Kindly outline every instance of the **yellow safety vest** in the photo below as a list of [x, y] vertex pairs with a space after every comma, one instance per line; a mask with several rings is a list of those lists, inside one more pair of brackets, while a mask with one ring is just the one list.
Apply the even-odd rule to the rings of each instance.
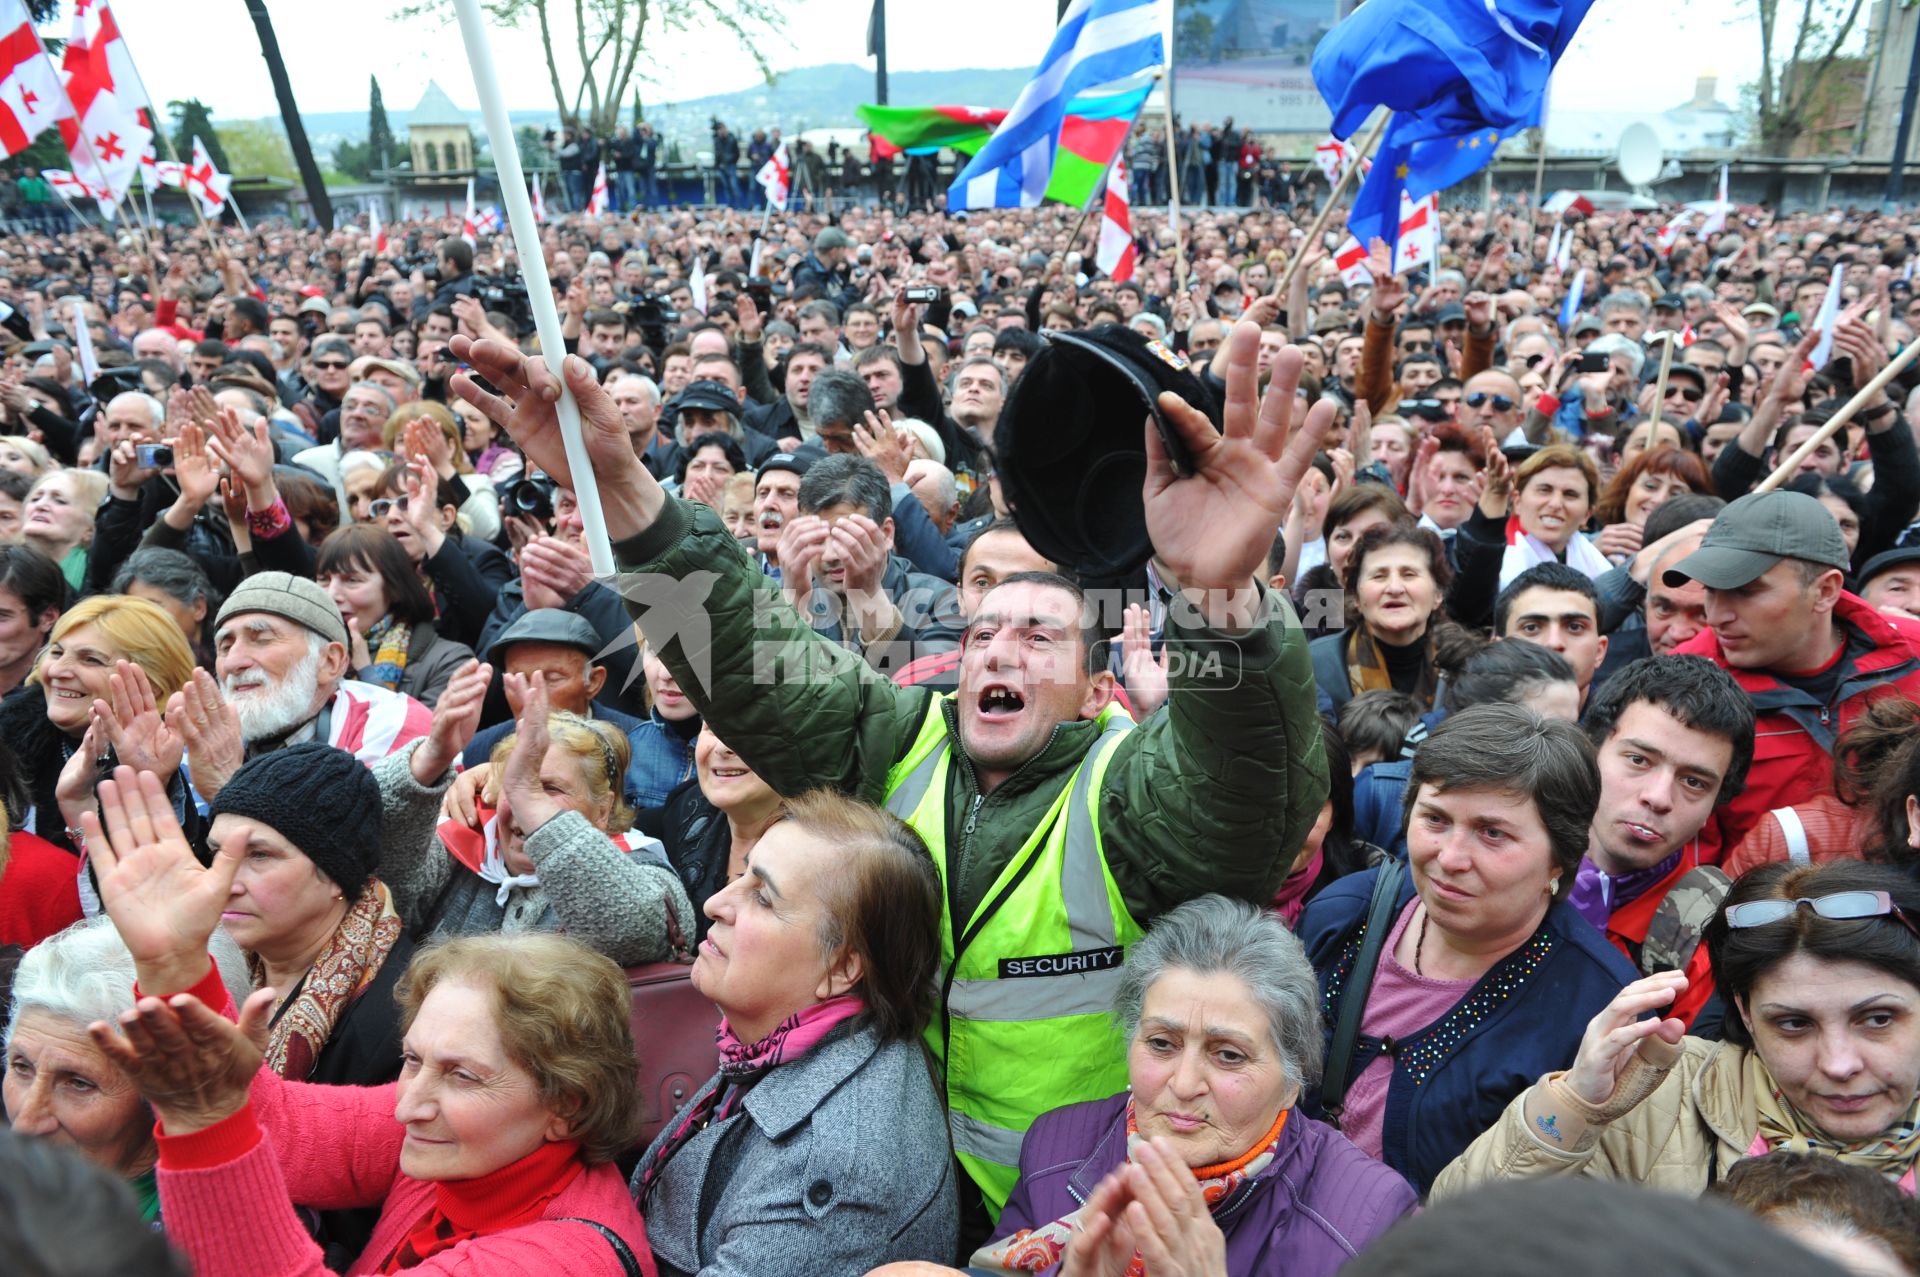
[[[950, 907], [941, 909], [943, 984], [941, 1015], [928, 1030], [928, 1044], [944, 1063], [953, 1147], [996, 1218], [1018, 1177], [1019, 1153], [1024, 1134], [1038, 1116], [1059, 1106], [1111, 1096], [1127, 1086], [1126, 1051], [1110, 1016], [1126, 948], [1145, 933], [1128, 911], [1102, 852], [1098, 817], [1102, 780], [1120, 741], [1135, 725], [1123, 710], [1111, 705], [1099, 718], [1101, 733], [1066, 786], [1003, 870], [957, 937]], [[918, 832], [931, 850], [947, 899], [947, 782], [953, 754], [942, 708], [949, 696], [935, 698], [912, 748], [889, 772], [886, 806]]]

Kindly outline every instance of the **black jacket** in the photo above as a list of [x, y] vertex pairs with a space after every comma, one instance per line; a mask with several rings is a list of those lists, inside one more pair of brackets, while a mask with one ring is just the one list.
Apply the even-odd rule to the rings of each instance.
[[662, 807], [640, 810], [635, 821], [635, 828], [662, 841], [667, 858], [686, 889], [696, 921], [695, 943], [704, 938], [711, 923], [703, 908], [705, 901], [726, 886], [731, 852], [731, 831], [726, 817], [703, 795], [696, 775], [672, 790]]

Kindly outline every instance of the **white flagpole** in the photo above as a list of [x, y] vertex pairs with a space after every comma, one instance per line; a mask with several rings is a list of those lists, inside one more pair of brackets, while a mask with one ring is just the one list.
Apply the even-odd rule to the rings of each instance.
[[612, 577], [615, 567], [593, 465], [585, 445], [580, 410], [563, 374], [565, 343], [516, 142], [499, 85], [490, 43], [478, 0], [455, 0], [455, 6], [501, 187], [501, 191], [539, 337], [542, 355], [561, 387], [556, 412], [580, 510], [590, 559], [596, 576]]

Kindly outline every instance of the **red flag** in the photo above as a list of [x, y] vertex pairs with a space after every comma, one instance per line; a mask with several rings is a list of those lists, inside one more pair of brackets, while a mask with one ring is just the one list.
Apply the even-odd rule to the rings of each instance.
[[66, 94], [21, 0], [0, 0], [0, 26], [6, 29], [0, 40], [0, 154], [11, 156], [24, 150], [40, 132], [71, 112]]
[[1131, 229], [1129, 186], [1123, 158], [1117, 154], [1107, 178], [1102, 224], [1097, 249], [1097, 266], [1117, 283], [1132, 279], [1136, 262], [1137, 248]]

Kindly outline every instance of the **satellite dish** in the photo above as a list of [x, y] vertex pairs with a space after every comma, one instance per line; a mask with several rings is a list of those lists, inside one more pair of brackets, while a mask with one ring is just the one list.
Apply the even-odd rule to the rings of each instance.
[[1659, 179], [1663, 165], [1663, 151], [1658, 134], [1646, 122], [1637, 122], [1624, 129], [1618, 144], [1617, 170], [1629, 187], [1638, 188], [1646, 186]]

